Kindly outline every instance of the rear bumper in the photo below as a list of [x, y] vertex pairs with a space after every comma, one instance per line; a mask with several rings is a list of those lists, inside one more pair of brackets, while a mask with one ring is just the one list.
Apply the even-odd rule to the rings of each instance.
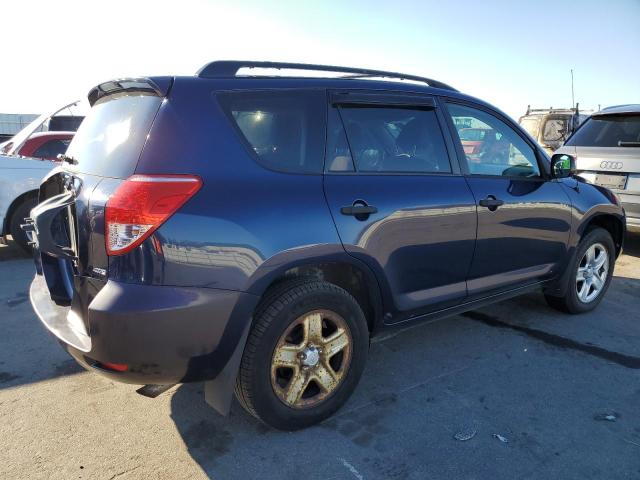
[[617, 193], [625, 212], [628, 230], [636, 231], [640, 231], [640, 194]]
[[[250, 294], [226, 290], [202, 288], [140, 285], [108, 281], [95, 297], [87, 299], [87, 319], [76, 318], [70, 307], [60, 307], [52, 301], [43, 275], [36, 275], [30, 289], [31, 302], [40, 320], [57, 338], [68, 352], [84, 367], [119, 381], [140, 384], [167, 384], [214, 379], [225, 366], [231, 357], [258, 301], [258, 297]], [[127, 364], [127, 371], [117, 372], [104, 367], [105, 363]]]

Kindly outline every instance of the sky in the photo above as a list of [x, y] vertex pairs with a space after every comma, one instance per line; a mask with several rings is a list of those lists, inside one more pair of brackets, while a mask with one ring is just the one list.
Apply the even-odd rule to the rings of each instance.
[[42, 113], [73, 99], [84, 98], [91, 87], [112, 78], [158, 75], [192, 75], [206, 62], [223, 59], [241, 59], [320, 63], [397, 71], [434, 78], [495, 105], [516, 119], [528, 108], [567, 107], [571, 104], [571, 68], [575, 79], [575, 98], [583, 109], [625, 103], [640, 103], [640, 0], [564, 0], [508, 1], [489, 0], [351, 1], [273, 1], [231, 0], [131, 1], [60, 0], [52, 1], [10, 0], [3, 2], [1, 35], [3, 47], [0, 62], [0, 113]]

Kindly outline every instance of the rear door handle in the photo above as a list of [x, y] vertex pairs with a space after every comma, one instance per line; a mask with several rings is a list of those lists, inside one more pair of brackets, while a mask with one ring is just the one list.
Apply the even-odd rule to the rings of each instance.
[[496, 197], [492, 195], [488, 195], [487, 198], [480, 200], [479, 203], [480, 206], [486, 207], [491, 211], [495, 211], [498, 207], [503, 205], [504, 201], [496, 198]]
[[364, 200], [355, 200], [351, 206], [344, 206], [340, 208], [340, 212], [344, 215], [356, 216], [354, 217], [360, 221], [364, 221], [368, 219], [370, 215], [378, 212], [378, 209], [376, 207], [368, 205]]
[[368, 215], [379, 212], [376, 207], [367, 205], [354, 205], [352, 206], [345, 206], [340, 209], [341, 213], [345, 215], [350, 215], [354, 216], [361, 215]]

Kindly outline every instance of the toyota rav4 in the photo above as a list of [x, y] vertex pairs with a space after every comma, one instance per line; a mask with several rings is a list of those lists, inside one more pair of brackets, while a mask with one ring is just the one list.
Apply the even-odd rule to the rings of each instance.
[[[365, 366], [370, 338], [384, 328], [456, 314], [541, 287], [551, 306], [573, 314], [593, 310], [606, 293], [625, 233], [625, 214], [611, 191], [576, 178], [571, 155], [555, 155], [551, 160], [524, 130], [497, 109], [436, 80], [383, 71], [315, 65], [226, 61], [207, 64], [194, 77], [161, 77], [114, 80], [95, 87], [88, 95], [92, 108], [58, 167], [41, 183], [38, 204], [24, 226], [36, 246], [36, 274], [30, 289], [31, 302], [41, 321], [82, 366], [115, 380], [144, 385], [142, 391], [152, 396], [175, 383], [205, 381], [205, 400], [224, 414], [229, 409], [233, 391], [247, 412], [278, 429], [297, 429], [317, 423], [334, 413], [353, 392]], [[493, 132], [469, 160], [458, 130], [470, 128]], [[306, 76], [283, 75], [298, 70]]]

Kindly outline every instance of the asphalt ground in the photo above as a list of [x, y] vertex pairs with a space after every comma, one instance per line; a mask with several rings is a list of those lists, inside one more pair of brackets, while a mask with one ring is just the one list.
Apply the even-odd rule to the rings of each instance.
[[223, 418], [205, 404], [201, 384], [181, 385], [153, 400], [137, 395], [134, 386], [115, 383], [78, 368], [41, 325], [30, 307], [27, 292], [33, 273], [32, 261], [12, 245], [0, 247], [0, 479], [136, 479], [140, 478], [289, 479], [640, 479], [640, 235], [629, 236], [606, 298], [595, 312], [579, 316], [564, 315], [548, 308], [541, 294], [535, 293], [441, 321], [386, 332], [373, 342], [365, 374], [353, 397], [333, 418], [314, 428], [294, 433], [277, 432], [257, 422], [234, 403], [230, 416]]

